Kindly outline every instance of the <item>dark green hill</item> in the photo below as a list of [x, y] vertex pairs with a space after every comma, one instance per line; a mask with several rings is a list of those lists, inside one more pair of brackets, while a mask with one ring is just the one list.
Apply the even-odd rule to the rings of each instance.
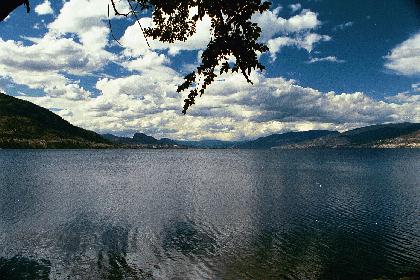
[[339, 136], [345, 138], [352, 144], [355, 145], [360, 145], [374, 143], [378, 141], [396, 138], [413, 133], [420, 130], [420, 123], [398, 123], [396, 124], [389, 124], [375, 125], [354, 129], [343, 133]]
[[393, 124], [384, 124], [368, 126], [351, 130], [335, 135], [330, 135], [303, 142], [301, 143], [288, 145], [280, 148], [406, 148], [416, 148], [420, 147], [420, 123], [395, 123]]
[[340, 134], [336, 131], [320, 130], [311, 130], [313, 131], [295, 132], [291, 132], [280, 134], [274, 134], [264, 137], [262, 137], [252, 141], [248, 141], [238, 145], [235, 147], [242, 149], [269, 149], [275, 147], [286, 145], [294, 144], [322, 137]]
[[46, 109], [27, 101], [22, 100], [0, 93], [0, 148], [97, 148], [109, 146], [109, 142], [96, 133], [75, 126], [71, 124], [52, 112]]

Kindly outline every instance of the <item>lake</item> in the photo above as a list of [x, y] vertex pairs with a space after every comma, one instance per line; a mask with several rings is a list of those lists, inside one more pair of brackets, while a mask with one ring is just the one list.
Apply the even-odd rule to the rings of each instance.
[[0, 279], [361, 279], [419, 277], [420, 267], [420, 150], [365, 150], [312, 150], [280, 151], [224, 150], [0, 150]]

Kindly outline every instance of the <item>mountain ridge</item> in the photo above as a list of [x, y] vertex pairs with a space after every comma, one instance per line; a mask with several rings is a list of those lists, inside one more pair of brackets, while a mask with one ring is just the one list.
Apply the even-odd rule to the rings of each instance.
[[288, 132], [280, 134], [273, 134], [263, 137], [258, 138], [254, 140], [248, 141], [245, 142], [236, 146], [236, 148], [243, 149], [269, 149], [274, 147], [292, 143], [299, 143], [308, 140], [319, 138], [324, 136], [340, 134], [336, 131], [322, 130], [309, 130], [311, 131], [292, 132]]
[[181, 148], [182, 146], [177, 143], [177, 141], [167, 138], [157, 139], [151, 136], [138, 132], [133, 135], [133, 137], [122, 137], [116, 136], [112, 134], [102, 134], [102, 137], [106, 139], [116, 145], [119, 145], [124, 148], [140, 148], [144, 147], [145, 148], [149, 147], [156, 148]]
[[329, 135], [322, 137], [299, 143], [295, 143], [273, 148], [292, 149], [319, 148], [405, 148], [420, 148], [420, 123], [392, 123], [390, 124], [381, 124], [368, 126], [354, 129], [335, 135]]
[[73, 125], [54, 113], [30, 102], [0, 93], [0, 148], [189, 148], [222, 149], [296, 149], [319, 148], [420, 148], [420, 123], [399, 123], [372, 125], [358, 128], [343, 132], [324, 130], [315, 130], [296, 132], [288, 132], [280, 134], [273, 134], [246, 141], [224, 141], [218, 140], [180, 141], [167, 138], [158, 139], [140, 132], [136, 133], [131, 137], [121, 137], [110, 134], [99, 135], [95, 132], [83, 129]]
[[13, 97], [0, 92], [0, 148], [106, 148], [111, 144], [95, 132], [83, 129], [73, 125], [56, 114], [47, 109], [41, 107], [30, 102]]

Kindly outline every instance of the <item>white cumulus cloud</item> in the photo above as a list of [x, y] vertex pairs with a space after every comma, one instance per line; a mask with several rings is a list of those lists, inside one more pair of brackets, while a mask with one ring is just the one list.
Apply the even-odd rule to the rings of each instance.
[[308, 33], [300, 35], [293, 38], [287, 37], [286, 36], [282, 37], [278, 37], [274, 39], [269, 40], [267, 43], [272, 60], [275, 60], [278, 52], [280, 52], [283, 47], [288, 46], [294, 46], [298, 48], [303, 49], [310, 53], [313, 49], [316, 44], [323, 41], [330, 41], [332, 38], [327, 35], [321, 35], [314, 33]]
[[289, 7], [291, 9], [292, 13], [294, 13], [298, 11], [302, 8], [302, 5], [299, 3], [295, 3], [297, 4], [290, 4]]
[[51, 6], [51, 4], [49, 0], [45, 0], [42, 4], [40, 4], [35, 7], [35, 11], [38, 15], [42, 15], [53, 14], [54, 12], [54, 11]]
[[254, 22], [258, 23], [262, 30], [261, 39], [262, 42], [266, 42], [269, 48], [269, 52], [273, 62], [283, 47], [295, 47], [307, 50], [309, 52], [311, 52], [316, 44], [325, 41], [331, 40], [330, 36], [316, 33], [315, 30], [321, 26], [321, 22], [318, 18], [318, 14], [312, 11], [305, 9], [298, 14], [287, 19], [279, 16], [280, 9], [274, 9], [274, 10], [254, 15], [252, 19]]
[[403, 75], [420, 75], [420, 32], [419, 32], [397, 46], [386, 56], [387, 61], [385, 67]]

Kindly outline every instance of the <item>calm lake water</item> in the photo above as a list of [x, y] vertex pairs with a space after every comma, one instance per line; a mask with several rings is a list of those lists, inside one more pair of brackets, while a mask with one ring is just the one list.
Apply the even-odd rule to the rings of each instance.
[[177, 150], [104, 150], [18, 151], [0, 150], [0, 279], [88, 279], [355, 279], [396, 278], [408, 275], [418, 277], [420, 269], [420, 151], [409, 150], [297, 151]]

